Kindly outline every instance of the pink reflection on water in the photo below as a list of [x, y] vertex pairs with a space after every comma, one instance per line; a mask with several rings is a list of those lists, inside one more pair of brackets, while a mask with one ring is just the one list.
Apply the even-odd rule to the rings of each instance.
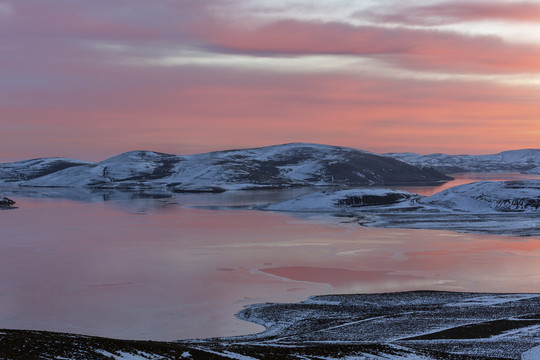
[[332, 226], [309, 223], [280, 214], [250, 211], [216, 211], [184, 208], [179, 206], [156, 206], [142, 216], [136, 212], [126, 211], [132, 202], [84, 203], [56, 200], [31, 200], [17, 197], [19, 209], [0, 212], [1, 239], [0, 246], [0, 328], [42, 329], [123, 338], [171, 340], [175, 339], [231, 335], [262, 330], [259, 326], [235, 319], [234, 314], [247, 304], [270, 301], [288, 302], [305, 300], [309, 295], [329, 293], [394, 291], [422, 289], [510, 292], [540, 292], [540, 239], [463, 234], [441, 231], [362, 228], [355, 225]]

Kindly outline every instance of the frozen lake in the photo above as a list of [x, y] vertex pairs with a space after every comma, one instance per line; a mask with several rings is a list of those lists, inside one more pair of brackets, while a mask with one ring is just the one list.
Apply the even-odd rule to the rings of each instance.
[[[354, 224], [327, 224], [314, 217], [307, 220], [296, 219], [285, 214], [244, 210], [206, 210], [189, 206], [241, 205], [283, 200], [314, 189], [242, 192], [217, 194], [178, 194], [168, 198], [125, 199], [121, 196], [81, 195], [76, 191], [48, 193], [49, 198], [40, 198], [31, 188], [27, 194], [9, 194], [19, 208], [0, 212], [0, 328], [52, 330], [118, 338], [168, 340], [243, 334], [261, 330], [259, 326], [238, 320], [234, 314], [248, 304], [262, 302], [295, 302], [315, 294], [398, 291], [420, 289], [498, 292], [540, 292], [540, 238], [532, 237], [525, 238], [456, 233], [447, 231], [364, 228]], [[410, 191], [429, 195], [446, 187], [484, 179], [523, 179], [527, 176], [512, 174], [468, 174], [440, 187], [403, 188]]]

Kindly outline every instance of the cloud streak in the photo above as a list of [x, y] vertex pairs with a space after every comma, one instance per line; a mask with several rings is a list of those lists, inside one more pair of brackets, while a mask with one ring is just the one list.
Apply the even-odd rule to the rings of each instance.
[[500, 2], [492, 1], [488, 2], [480, 1], [448, 1], [431, 5], [413, 6], [400, 6], [362, 10], [356, 13], [357, 17], [369, 20], [376, 23], [387, 23], [428, 26], [484, 21], [523, 22], [530, 23], [540, 21], [540, 4], [531, 2]]
[[[41, 63], [59, 64], [66, 60], [78, 66], [88, 61], [118, 61], [138, 58], [150, 60], [174, 56], [182, 49], [195, 49], [216, 54], [238, 54], [254, 58], [269, 57], [297, 57], [317, 55], [343, 55], [374, 59], [397, 68], [436, 72], [493, 74], [504, 73], [531, 73], [540, 71], [540, 45], [512, 43], [495, 36], [476, 36], [442, 30], [381, 26], [377, 24], [360, 26], [341, 22], [310, 21], [290, 19], [263, 24], [256, 20], [241, 22], [230, 15], [222, 18], [211, 4], [223, 4], [224, 0], [204, 3], [191, 1], [174, 2], [165, 7], [163, 3], [132, 2], [129, 7], [116, 5], [107, 11], [101, 0], [77, 3], [53, 0], [57, 7], [32, 0], [22, 0], [15, 8], [15, 21], [2, 24], [5, 48], [12, 50], [0, 62], [17, 67], [19, 53], [25, 53], [27, 59], [39, 56]], [[496, 10], [503, 13], [509, 4], [465, 3], [458, 2], [413, 8], [381, 16], [408, 16], [430, 21], [430, 14], [464, 14], [462, 18], [470, 18], [469, 13], [481, 13], [487, 16]], [[532, 10], [523, 12], [531, 16], [536, 12]], [[540, 12], [540, 6], [530, 5]], [[491, 7], [493, 11], [479, 11]]]
[[429, 71], [473, 73], [526, 72], [536, 72], [540, 70], [540, 46], [534, 45], [512, 44], [494, 36], [470, 36], [457, 33], [434, 30], [383, 27], [379, 26], [357, 26], [341, 23], [328, 23], [287, 20], [266, 25], [249, 31], [227, 28], [217, 28], [204, 34], [205, 40], [218, 47], [217, 51], [223, 51], [247, 54], [254, 56], [299, 56], [320, 54], [339, 55], [352, 55], [375, 58], [399, 67]]

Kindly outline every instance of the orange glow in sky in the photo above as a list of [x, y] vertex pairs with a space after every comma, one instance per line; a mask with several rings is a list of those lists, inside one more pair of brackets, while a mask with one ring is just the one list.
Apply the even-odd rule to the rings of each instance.
[[129, 150], [140, 149], [183, 154], [293, 142], [311, 142], [347, 146], [376, 152], [461, 153], [496, 153], [504, 150], [539, 147], [540, 123], [540, 34], [540, 3], [529, 1], [440, 1], [404, 2], [288, 0], [274, 2], [237, 0], [132, 1], [128, 2], [51, 0], [0, 0], [0, 135], [0, 163], [34, 157], [61, 156], [97, 161]]

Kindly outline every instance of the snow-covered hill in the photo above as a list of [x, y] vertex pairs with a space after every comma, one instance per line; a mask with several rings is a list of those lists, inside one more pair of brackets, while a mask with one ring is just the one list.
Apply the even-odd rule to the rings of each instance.
[[375, 189], [362, 189], [332, 190], [316, 192], [300, 196], [296, 198], [273, 204], [267, 205], [264, 210], [281, 211], [320, 212], [328, 212], [343, 211], [348, 212], [357, 210], [364, 211], [374, 207], [383, 208], [393, 208], [407, 206], [412, 206], [410, 205], [422, 196], [404, 191], [387, 189], [373, 188]]
[[362, 225], [380, 227], [427, 229], [449, 230], [465, 232], [475, 232], [527, 236], [540, 236], [540, 180], [529, 181], [484, 181], [452, 187], [428, 197], [390, 189], [369, 189], [329, 190], [300, 196], [294, 199], [258, 207], [262, 210], [295, 212], [302, 217], [309, 212], [332, 216], [336, 215], [340, 223], [343, 215], [347, 215], [347, 223], [353, 219]]
[[310, 212], [341, 211], [356, 212], [391, 211], [415, 208], [419, 212], [432, 212], [436, 211], [445, 212], [489, 213], [500, 212], [504, 213], [513, 212], [536, 212], [540, 214], [540, 180], [532, 180], [528, 181], [483, 181], [452, 187], [427, 197], [399, 190], [377, 188], [371, 189], [365, 188], [342, 190], [329, 190], [316, 192], [274, 204], [266, 205], [265, 210]]
[[517, 150], [505, 151], [497, 154], [487, 155], [457, 155], [435, 154], [423, 155], [412, 153], [389, 153], [384, 155], [421, 167], [431, 167], [439, 170], [445, 173], [472, 172], [507, 171], [516, 171], [525, 172], [533, 174], [540, 174], [540, 149], [523, 149]]
[[451, 179], [432, 169], [422, 169], [394, 159], [355, 149], [349, 148], [314, 144], [294, 143], [251, 149], [222, 151], [188, 156], [179, 156], [146, 151], [133, 151], [119, 155], [98, 163], [78, 162], [74, 160], [54, 159], [39, 159], [6, 164], [0, 164], [0, 182], [16, 184], [22, 186], [49, 187], [133, 188], [166, 188], [173, 191], [221, 191], [233, 189], [302, 186], [326, 186], [330, 185], [347, 186], [394, 185], [413, 184], [432, 184], [446, 181]]
[[528, 181], [506, 181], [502, 182], [482, 181], [449, 188], [431, 196], [422, 199], [418, 202], [423, 205], [444, 208], [454, 211], [480, 213], [503, 212], [521, 212], [540, 211], [540, 181], [536, 180]]
[[37, 159], [27, 160], [11, 163], [0, 164], [0, 183], [15, 183], [33, 179], [55, 172], [72, 167], [93, 164], [88, 162], [71, 159], [61, 158], [41, 158]]

